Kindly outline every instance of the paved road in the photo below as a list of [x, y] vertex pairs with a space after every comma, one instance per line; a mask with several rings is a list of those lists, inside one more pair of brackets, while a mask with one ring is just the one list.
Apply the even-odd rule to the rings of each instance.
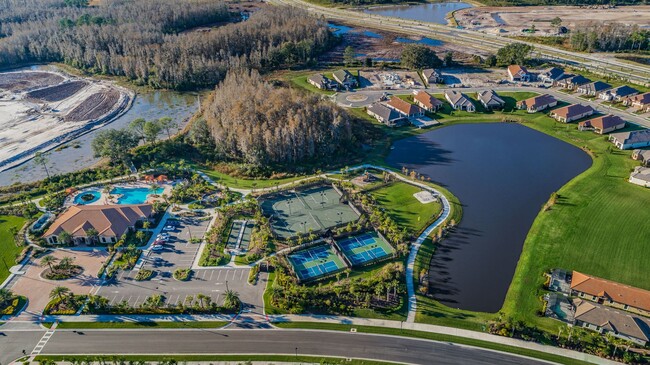
[[647, 84], [650, 73], [650, 67], [637, 64], [631, 65], [607, 55], [599, 54], [588, 54], [569, 51], [549, 46], [532, 43], [466, 29], [458, 29], [443, 25], [399, 18], [368, 14], [347, 9], [328, 8], [301, 0], [271, 0], [270, 3], [293, 6], [305, 9], [309, 12], [332, 20], [343, 21], [349, 24], [395, 32], [403, 34], [433, 37], [451, 43], [461, 44], [476, 49], [492, 53], [504, 45], [515, 42], [527, 43], [534, 46], [536, 51], [540, 56], [563, 63], [585, 68], [601, 73], [605, 70], [609, 74]]
[[[378, 359], [415, 364], [493, 364], [544, 364], [545, 362], [484, 350], [445, 343], [396, 337], [337, 332], [293, 330], [230, 330], [143, 331], [84, 331], [80, 334], [67, 330], [57, 330], [40, 354], [90, 354], [94, 353], [113, 354], [145, 353], [154, 354], [185, 353], [250, 353], [269, 354], [273, 353], [294, 354], [296, 350], [300, 354]], [[8, 334], [11, 338], [23, 338], [32, 333], [16, 332]]]

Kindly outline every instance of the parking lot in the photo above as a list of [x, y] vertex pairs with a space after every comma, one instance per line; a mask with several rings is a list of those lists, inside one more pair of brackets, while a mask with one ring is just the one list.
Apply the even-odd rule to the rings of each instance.
[[137, 306], [141, 304], [151, 295], [160, 294], [164, 296], [167, 304], [174, 304], [185, 303], [188, 296], [196, 297], [199, 293], [210, 297], [212, 301], [221, 304], [226, 287], [239, 293], [241, 300], [254, 306], [262, 301], [259, 291], [264, 291], [257, 286], [249, 285], [247, 281], [250, 268], [229, 268], [195, 269], [189, 281], [179, 281], [173, 278], [173, 272], [179, 268], [191, 268], [200, 247], [199, 243], [191, 243], [191, 238], [203, 238], [209, 224], [209, 219], [196, 219], [184, 218], [179, 220], [179, 225], [173, 231], [168, 231], [170, 238], [162, 250], [152, 250], [144, 252], [144, 263], [141, 268], [154, 271], [151, 279], [146, 281], [136, 281], [137, 269], [119, 273], [113, 281], [105, 283], [97, 293], [107, 298], [113, 306], [127, 300], [130, 306]]

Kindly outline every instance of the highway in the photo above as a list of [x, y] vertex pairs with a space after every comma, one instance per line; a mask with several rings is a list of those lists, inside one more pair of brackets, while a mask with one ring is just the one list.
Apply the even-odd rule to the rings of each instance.
[[267, 0], [271, 3], [279, 5], [285, 5], [302, 8], [313, 14], [321, 16], [334, 21], [342, 21], [348, 24], [384, 30], [409, 35], [425, 36], [438, 39], [446, 42], [464, 45], [469, 47], [494, 53], [500, 48], [509, 43], [516, 42], [527, 43], [535, 47], [536, 53], [548, 59], [578, 67], [583, 67], [593, 72], [610, 74], [624, 79], [628, 79], [646, 85], [650, 83], [650, 67], [638, 64], [630, 64], [611, 57], [597, 54], [578, 53], [549, 46], [515, 40], [492, 34], [483, 33], [471, 30], [453, 28], [448, 26], [411, 20], [364, 13], [352, 10], [325, 7], [309, 3], [303, 0]]
[[[238, 329], [206, 330], [85, 330], [78, 332], [67, 330], [57, 330], [51, 337], [40, 354], [293, 354], [306, 355], [372, 359], [413, 364], [528, 364], [532, 365], [547, 364], [546, 362], [503, 353], [446, 343], [400, 337], [329, 331], [295, 330], [242, 330]], [[32, 345], [42, 336], [43, 331], [7, 331], [0, 339], [0, 363], [5, 364], [21, 355], [23, 346]], [[31, 348], [27, 348], [27, 353], [31, 353]]]

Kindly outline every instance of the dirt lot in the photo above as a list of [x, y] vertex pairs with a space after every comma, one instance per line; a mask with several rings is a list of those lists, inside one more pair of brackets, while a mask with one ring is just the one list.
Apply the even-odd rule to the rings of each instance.
[[361, 86], [370, 89], [392, 90], [425, 88], [421, 78], [417, 72], [403, 71], [360, 71]]
[[650, 6], [624, 6], [611, 8], [604, 6], [599, 7], [577, 6], [539, 6], [537, 7], [484, 7], [463, 9], [455, 13], [455, 18], [461, 26], [469, 29], [480, 30], [491, 33], [512, 34], [523, 34], [522, 30], [531, 27], [534, 23], [538, 35], [551, 34], [556, 34], [557, 30], [551, 24], [551, 20], [558, 16], [562, 21], [562, 25], [570, 29], [580, 25], [592, 22], [635, 24], [642, 26], [650, 26]]
[[46, 268], [39, 266], [39, 260], [29, 263], [25, 268], [25, 274], [19, 277], [11, 289], [14, 293], [28, 297], [29, 304], [27, 310], [33, 313], [41, 313], [49, 301], [49, 294], [52, 289], [57, 286], [63, 286], [68, 288], [76, 294], [88, 294], [95, 286], [99, 284], [99, 280], [96, 275], [104, 261], [108, 259], [107, 250], [99, 249], [92, 251], [84, 251], [64, 249], [59, 249], [54, 251], [51, 255], [59, 259], [67, 256], [74, 258], [74, 263], [82, 267], [84, 271], [76, 277], [66, 280], [54, 281], [41, 278], [41, 274]]
[[33, 72], [28, 71], [24, 72], [20, 72], [0, 73], [0, 89], [4, 89], [17, 92], [55, 85], [65, 80], [63, 76], [54, 73], [33, 71]]
[[54, 86], [40, 89], [27, 93], [26, 97], [30, 98], [39, 99], [48, 102], [53, 102], [60, 101], [69, 97], [73, 95], [82, 89], [87, 85], [87, 82], [81, 81], [71, 81]]

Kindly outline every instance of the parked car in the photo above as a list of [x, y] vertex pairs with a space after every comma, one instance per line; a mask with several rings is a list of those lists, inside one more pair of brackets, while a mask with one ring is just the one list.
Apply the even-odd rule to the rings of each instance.
[[152, 246], [152, 250], [157, 251], [161, 250], [165, 247], [163, 245], [159, 244], [155, 244]]
[[161, 230], [166, 231], [171, 231], [175, 230], [175, 226], [167, 225], [169, 226], [166, 226]]
[[161, 233], [157, 235], [157, 238], [164, 238], [168, 239], [170, 236], [170, 234], [168, 233]]

